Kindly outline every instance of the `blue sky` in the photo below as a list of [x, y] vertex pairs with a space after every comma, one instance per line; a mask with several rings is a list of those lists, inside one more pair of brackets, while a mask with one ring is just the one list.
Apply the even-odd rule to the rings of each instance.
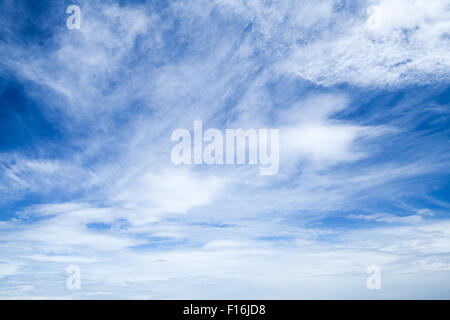
[[[450, 151], [449, 146], [450, 62], [450, 8], [447, 0], [311, 1], [237, 1], [233, 0], [155, 1], [0, 1], [0, 298], [136, 298], [140, 299], [305, 298], [449, 298], [450, 272]], [[207, 128], [280, 128], [280, 167], [277, 175], [261, 176], [255, 166], [174, 165], [171, 160], [171, 133], [178, 128], [192, 129], [194, 120], [201, 120]], [[367, 270], [372, 264], [381, 267], [382, 290], [366, 289]], [[66, 8], [73, 4], [81, 6], [81, 29], [68, 30]], [[68, 265], [81, 267], [81, 290], [69, 290], [66, 286]]]

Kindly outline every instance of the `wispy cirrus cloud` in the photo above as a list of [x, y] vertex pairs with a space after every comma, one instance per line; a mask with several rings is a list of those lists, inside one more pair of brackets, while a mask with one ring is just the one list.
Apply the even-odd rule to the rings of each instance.
[[[1, 122], [18, 132], [29, 112], [8, 94], [5, 88], [31, 103], [52, 128], [57, 127], [61, 140], [46, 138], [3, 151], [0, 156], [1, 249], [0, 258], [1, 297], [38, 297], [237, 298], [440, 298], [448, 296], [448, 200], [445, 195], [448, 173], [448, 75], [446, 25], [449, 11], [445, 2], [369, 1], [351, 5], [348, 1], [305, 2], [301, 1], [205, 1], [134, 4], [82, 0], [83, 25], [79, 31], [64, 28], [65, 7], [59, 6], [61, 14], [49, 4], [42, 5], [49, 15], [47, 24], [36, 18], [34, 28], [51, 31], [51, 42], [40, 43], [16, 26], [1, 25], [2, 108], [13, 110], [14, 117], [2, 115]], [[192, 129], [193, 120], [202, 120], [206, 128], [280, 128], [280, 170], [277, 176], [261, 177], [258, 169], [250, 166], [174, 166], [170, 160], [170, 133], [178, 127]], [[366, 267], [373, 264], [382, 266], [385, 288], [378, 293], [365, 288]], [[79, 264], [83, 275], [82, 291], [69, 291], [65, 286], [67, 264]], [[25, 4], [16, 9], [7, 1], [1, 4], [13, 19], [15, 11], [34, 13]], [[422, 292], [425, 283], [431, 290]], [[18, 39], [27, 39], [27, 46]]]
[[342, 82], [346, 82], [361, 86], [409, 85], [407, 84], [448, 82], [448, 71], [450, 61], [445, 57], [450, 45], [448, 40], [449, 10], [447, 1], [435, 1], [431, 4], [425, 1], [369, 1], [362, 5], [357, 15], [346, 22], [336, 25], [336, 31], [328, 33], [323, 37], [304, 45], [299, 45], [293, 50], [291, 59], [285, 65], [285, 70], [293, 72], [304, 78], [320, 84], [330, 85]]

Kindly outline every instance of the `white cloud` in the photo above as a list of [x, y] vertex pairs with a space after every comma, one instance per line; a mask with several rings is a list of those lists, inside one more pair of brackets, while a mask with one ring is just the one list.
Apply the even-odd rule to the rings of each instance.
[[157, 173], [146, 171], [142, 168], [122, 179], [112, 188], [110, 196], [112, 201], [125, 209], [129, 212], [127, 218], [134, 223], [140, 224], [152, 221], [158, 220], [162, 214], [173, 213], [185, 214], [190, 210], [198, 206], [204, 206], [212, 203], [215, 199], [225, 187], [226, 183], [226, 178], [218, 176], [213, 176], [205, 174], [201, 175], [185, 168], [177, 168], [174, 164], [171, 168], [161, 169], [161, 172]]
[[365, 126], [354, 124], [348, 121], [336, 119], [335, 114], [348, 108], [349, 99], [341, 94], [316, 94], [301, 100], [288, 108], [279, 111], [278, 115], [281, 135], [281, 151], [284, 164], [294, 164], [302, 161], [303, 166], [309, 164], [318, 169], [344, 162], [351, 162], [366, 157], [364, 143], [371, 139], [393, 132], [394, 130], [385, 126]]
[[423, 220], [422, 216], [418, 215], [398, 216], [390, 214], [371, 214], [369, 215], [350, 215], [347, 217], [354, 219], [359, 219], [361, 220], [372, 221], [390, 223], [418, 224], [424, 221]]
[[33, 255], [29, 256], [20, 257], [22, 258], [29, 259], [41, 262], [54, 262], [65, 263], [74, 262], [87, 263], [94, 262], [97, 260], [95, 259], [87, 258], [83, 257], [71, 256], [62, 256], [36, 255]]
[[[62, 188], [66, 191], [73, 191], [82, 188], [88, 189], [97, 183], [97, 174], [86, 168], [84, 168], [76, 161], [60, 160], [38, 159], [31, 159], [20, 155], [4, 153], [0, 155], [0, 167], [2, 170], [0, 173], [0, 194], [3, 194], [0, 202], [13, 198], [18, 197], [27, 192], [33, 192], [50, 193]], [[79, 182], [75, 185], [73, 183], [74, 179]]]
[[8, 276], [14, 275], [19, 273], [18, 268], [19, 270], [19, 266], [15, 264], [9, 263], [7, 263], [0, 261], [0, 279], [1, 279]]
[[360, 86], [376, 86], [397, 85], [413, 83], [437, 83], [449, 80], [450, 59], [447, 53], [450, 48], [450, 41], [448, 35], [450, 24], [450, 9], [446, 0], [432, 1], [387, 0], [369, 3], [361, 8], [368, 10], [368, 16], [357, 19], [352, 19], [346, 22], [338, 21], [338, 25], [333, 31], [322, 37], [305, 45], [298, 46], [293, 50], [291, 58], [286, 62], [282, 64], [285, 71], [292, 72], [304, 78], [319, 84], [328, 85], [345, 82]]
[[[309, 222], [316, 222], [338, 210], [349, 210], [367, 200], [398, 199], [415, 191], [397, 183], [398, 179], [421, 176], [443, 167], [427, 159], [407, 164], [390, 161], [360, 167], [356, 161], [373, 155], [372, 139], [391, 132], [388, 126], [369, 126], [337, 118], [335, 114], [349, 107], [351, 96], [318, 93], [303, 98], [301, 88], [280, 103], [273, 101], [267, 85], [287, 72], [326, 86], [346, 81], [356, 85], [381, 85], [416, 82], [443, 79], [449, 64], [444, 54], [449, 40], [438, 41], [444, 32], [446, 11], [441, 2], [431, 5], [420, 2], [377, 2], [368, 17], [365, 12], [369, 4], [360, 6], [356, 18], [335, 10], [336, 1], [305, 2], [205, 1], [190, 3], [176, 2], [169, 12], [179, 19], [179, 37], [194, 42], [202, 51], [182, 47], [184, 56], [156, 67], [144, 59], [134, 66], [129, 60], [137, 38], [145, 51], [164, 48], [162, 33], [174, 25], [162, 23], [156, 15], [134, 7], [94, 4], [83, 9], [83, 25], [79, 34], [63, 32], [56, 37], [60, 46], [48, 56], [31, 55], [31, 49], [14, 56], [14, 48], [1, 48], [19, 76], [53, 88], [68, 99], [57, 106], [67, 112], [70, 120], [60, 125], [72, 129], [85, 124], [91, 134], [71, 160], [30, 159], [23, 156], [2, 155], [1, 193], [8, 191], [18, 197], [28, 191], [51, 196], [57, 191], [82, 193], [67, 202], [55, 202], [21, 209], [13, 221], [0, 222], [2, 249], [0, 258], [11, 262], [0, 273], [33, 285], [26, 293], [33, 297], [73, 296], [55, 285], [64, 282], [66, 263], [77, 262], [83, 265], [83, 296], [107, 294], [115, 297], [200, 298], [311, 298], [374, 297], [365, 289], [366, 267], [379, 263], [394, 291], [384, 291], [383, 297], [409, 297], [413, 294], [399, 274], [428, 276], [434, 293], [449, 287], [431, 272], [443, 271], [443, 278], [448, 279], [448, 222], [428, 223], [432, 215], [428, 210], [413, 210], [410, 216], [401, 217], [389, 213], [355, 216], [363, 227], [365, 220], [391, 223], [391, 227], [343, 232], [337, 229], [303, 227]], [[193, 119], [201, 119], [210, 126], [247, 127], [280, 126], [284, 161], [279, 176], [264, 178], [249, 167], [174, 167], [170, 161], [170, 132], [173, 128], [191, 126]], [[228, 33], [221, 33], [229, 21], [216, 25], [210, 20], [212, 9], [218, 21], [224, 16], [236, 18], [236, 26], [252, 26], [244, 32], [237, 27]], [[134, 119], [124, 127], [111, 120], [122, 107]], [[408, 20], [402, 13], [397, 20], [391, 13], [399, 9], [395, 5], [414, 7], [403, 12], [414, 17]], [[0, 295], [10, 296], [16, 285], [8, 281]], [[128, 107], [138, 100], [143, 109], [133, 114]], [[414, 276], [411, 284], [420, 294], [421, 280]], [[405, 42], [403, 29], [410, 30], [410, 42]], [[115, 87], [110, 89], [104, 80], [113, 80]], [[104, 225], [105, 230], [96, 230], [95, 223]], [[171, 55], [162, 50], [163, 62]], [[344, 166], [333, 172], [335, 163]]]
[[[337, 231], [331, 234], [334, 241], [322, 241], [318, 238], [299, 233], [294, 238], [277, 241], [255, 241], [252, 227], [239, 236], [231, 230], [234, 240], [221, 240], [224, 234], [220, 232], [212, 234], [201, 247], [184, 247], [127, 251], [97, 251], [101, 259], [82, 265], [83, 289], [77, 293], [78, 297], [89, 296], [100, 287], [106, 292], [112, 292], [111, 297], [134, 298], [145, 295], [149, 298], [208, 298], [223, 298], [231, 296], [238, 298], [329, 298], [401, 298], [426, 297], [428, 293], [422, 290], [424, 283], [438, 295], [448, 285], [447, 276], [450, 271], [450, 261], [446, 252], [450, 238], [447, 220], [434, 223], [426, 223], [420, 226], [386, 227], [371, 229], [362, 229], [343, 232]], [[367, 265], [380, 265], [383, 289], [376, 294], [365, 287]], [[35, 276], [30, 296], [43, 295], [39, 289], [40, 281], [48, 281]], [[267, 236], [272, 235], [277, 224], [273, 221], [266, 224], [264, 230]], [[51, 261], [62, 264], [60, 270], [63, 277], [66, 260]], [[71, 294], [61, 288], [61, 296], [70, 298]], [[38, 258], [36, 263], [42, 263], [46, 259]], [[126, 289], [131, 282], [133, 290]], [[214, 287], [205, 291], [210, 285]], [[280, 225], [281, 230], [286, 229]]]

